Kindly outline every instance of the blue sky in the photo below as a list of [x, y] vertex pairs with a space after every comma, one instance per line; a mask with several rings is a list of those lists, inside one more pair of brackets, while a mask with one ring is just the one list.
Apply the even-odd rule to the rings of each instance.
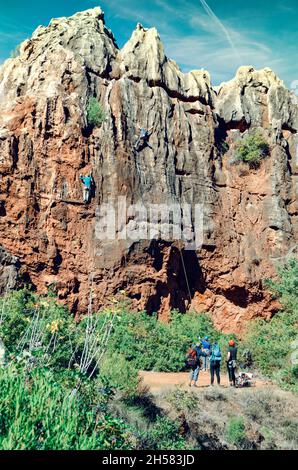
[[4, 61], [19, 42], [29, 37], [38, 24], [47, 25], [51, 18], [71, 15], [78, 11], [100, 5], [104, 11], [107, 26], [112, 29], [120, 48], [128, 40], [138, 21], [147, 27], [154, 26], [158, 29], [168, 56], [176, 61], [184, 71], [195, 69], [206, 68], [211, 74], [213, 85], [232, 78], [239, 65], [252, 65], [257, 68], [270, 67], [290, 86], [293, 81], [298, 80], [298, 59], [297, 55], [298, 33], [298, 0], [251, 0], [246, 2], [233, 0], [109, 0], [53, 0], [45, 2], [33, 0], [14, 0], [0, 5], [0, 63]]

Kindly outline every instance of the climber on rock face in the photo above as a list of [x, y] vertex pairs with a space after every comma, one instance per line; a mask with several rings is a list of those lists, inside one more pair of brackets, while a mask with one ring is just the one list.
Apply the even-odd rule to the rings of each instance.
[[152, 148], [149, 143], [149, 139], [151, 134], [153, 130], [153, 126], [148, 130], [147, 130], [144, 128], [139, 127], [140, 134], [137, 141], [134, 146], [135, 150], [138, 150], [146, 146], [147, 146], [152, 149]]
[[85, 204], [89, 203], [91, 194], [92, 184], [93, 181], [92, 174], [85, 175], [87, 176], [80, 175], [80, 180], [82, 181], [83, 185], [83, 198]]

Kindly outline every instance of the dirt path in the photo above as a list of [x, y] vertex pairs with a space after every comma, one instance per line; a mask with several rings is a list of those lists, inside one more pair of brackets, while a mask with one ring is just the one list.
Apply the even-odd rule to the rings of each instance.
[[[140, 375], [143, 379], [143, 384], [149, 388], [152, 393], [156, 393], [172, 389], [176, 387], [181, 387], [189, 389], [188, 385], [189, 381], [189, 373], [187, 372], [172, 373], [164, 372], [149, 372], [141, 371]], [[198, 382], [198, 388], [205, 388], [210, 386], [210, 375], [209, 371], [206, 372], [200, 371]], [[225, 388], [229, 387], [229, 382], [227, 374], [223, 371], [221, 375], [221, 386]], [[254, 377], [254, 387], [262, 387], [270, 385], [270, 383], [259, 379]], [[194, 390], [197, 388], [193, 387], [190, 389]]]

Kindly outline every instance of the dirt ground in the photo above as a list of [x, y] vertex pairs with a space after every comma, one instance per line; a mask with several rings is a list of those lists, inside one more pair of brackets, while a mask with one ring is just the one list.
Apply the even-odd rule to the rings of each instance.
[[[181, 387], [189, 389], [189, 373], [187, 372], [171, 373], [173, 372], [165, 372], [141, 371], [140, 374], [143, 380], [143, 386], [148, 387], [152, 394], [172, 389], [176, 387]], [[210, 386], [210, 371], [200, 371], [198, 380], [197, 384], [197, 388], [205, 388]], [[253, 377], [253, 387], [262, 387], [270, 385], [272, 383]], [[224, 371], [222, 371], [221, 376], [221, 387], [225, 388], [229, 387], [229, 382], [227, 373]], [[196, 389], [196, 387], [191, 387], [192, 391]], [[215, 379], [215, 385], [216, 383], [216, 377]]]

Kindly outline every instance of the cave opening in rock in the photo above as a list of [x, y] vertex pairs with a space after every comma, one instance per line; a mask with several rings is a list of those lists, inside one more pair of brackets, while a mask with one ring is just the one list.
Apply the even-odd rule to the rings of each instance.
[[159, 271], [161, 270], [163, 265], [164, 255], [162, 251], [162, 247], [158, 242], [156, 239], [152, 239], [150, 245], [147, 251], [152, 256], [153, 260], [153, 267], [157, 270], [155, 271]]
[[163, 299], [167, 299], [168, 304], [167, 308], [172, 309], [178, 309], [182, 314], [186, 312], [190, 303], [196, 292], [204, 293], [205, 287], [205, 282], [196, 251], [190, 250], [180, 249], [175, 246], [171, 246], [169, 256], [166, 267], [167, 274], [165, 282], [158, 281], [155, 289], [155, 293], [148, 298], [145, 309], [150, 314], [157, 312], [163, 307]]
[[231, 121], [226, 123], [225, 126], [227, 131], [232, 130], [239, 130], [242, 134], [250, 128], [250, 125], [246, 122], [245, 118], [243, 118], [239, 121]]
[[179, 263], [179, 267], [177, 275], [178, 287], [185, 292], [192, 298], [197, 291], [203, 293], [205, 289], [205, 284], [203, 274], [199, 262], [197, 254], [194, 250], [187, 250], [183, 249], [180, 251], [180, 253], [178, 249], [174, 256], [178, 256]]
[[238, 306], [242, 308], [246, 308], [248, 305], [248, 298], [249, 296], [247, 290], [243, 287], [237, 286], [233, 286], [228, 290], [224, 292], [225, 297], [232, 303], [236, 306]]

